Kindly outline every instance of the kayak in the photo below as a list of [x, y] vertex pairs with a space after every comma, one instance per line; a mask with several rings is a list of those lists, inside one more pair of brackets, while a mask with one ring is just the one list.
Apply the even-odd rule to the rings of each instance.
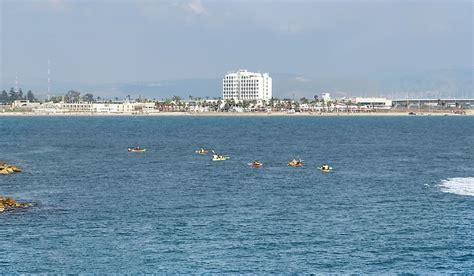
[[203, 151], [196, 150], [195, 152], [198, 154], [203, 155], [209, 154], [208, 153], [208, 151], [207, 150]]
[[212, 161], [224, 161], [230, 159], [230, 157], [228, 156], [223, 156], [219, 157], [218, 155], [214, 155]]
[[229, 157], [225, 156], [227, 157], [217, 158], [213, 158], [212, 161], [224, 161], [230, 159], [230, 157]]
[[248, 167], [249, 166], [256, 168], [259, 168], [263, 166], [263, 165], [261, 162], [260, 164], [248, 163]]
[[329, 169], [323, 169], [322, 167], [318, 167], [318, 169], [322, 172], [328, 173], [332, 171], [332, 167], [329, 167]]
[[145, 149], [134, 149], [130, 148], [129, 147], [128, 152], [144, 152], [147, 150]]

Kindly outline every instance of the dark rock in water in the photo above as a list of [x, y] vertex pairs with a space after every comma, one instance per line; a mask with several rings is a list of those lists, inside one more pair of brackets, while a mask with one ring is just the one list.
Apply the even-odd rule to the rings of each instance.
[[31, 207], [32, 205], [29, 203], [22, 203], [18, 202], [14, 199], [13, 198], [0, 196], [0, 213], [11, 209], [15, 209]]

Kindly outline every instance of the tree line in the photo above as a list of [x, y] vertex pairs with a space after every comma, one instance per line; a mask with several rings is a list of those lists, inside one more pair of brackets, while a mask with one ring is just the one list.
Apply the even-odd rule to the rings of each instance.
[[[92, 93], [87, 93], [82, 96], [80, 91], [70, 90], [63, 95], [49, 97], [48, 100], [57, 103], [63, 101], [67, 103], [80, 102], [103, 102], [107, 99], [104, 99], [99, 96], [95, 97]], [[17, 90], [12, 87], [9, 92], [3, 90], [0, 94], [0, 103], [8, 104], [18, 100], [28, 100], [31, 102], [37, 102], [38, 100], [30, 89], [25, 95], [21, 88]], [[281, 99], [274, 97], [268, 101], [264, 101], [264, 105], [274, 106], [275, 105], [283, 105], [286, 103], [291, 103], [297, 107], [301, 104], [311, 104], [322, 103], [329, 106], [330, 105], [338, 102], [338, 100], [333, 100], [325, 102], [316, 95], [311, 100], [304, 97], [300, 98], [299, 101], [295, 101], [289, 98], [285, 98]], [[251, 104], [256, 104], [257, 100], [246, 100], [242, 101], [226, 100], [223, 101], [221, 98], [212, 98], [218, 101], [219, 106], [222, 102], [226, 102], [226, 106], [233, 107], [231, 106], [247, 108]], [[169, 99], [165, 99], [162, 104], [166, 105], [174, 102], [176, 106], [184, 105], [181, 97], [176, 95]], [[200, 103], [204, 98], [191, 96], [190, 94], [189, 99]], [[149, 102], [153, 100], [140, 97], [134, 100], [137, 102]], [[127, 94], [126, 99], [131, 102], [131, 96]], [[206, 104], [206, 100], [209, 100], [209, 97], [205, 97], [204, 104]], [[114, 97], [117, 102], [119, 97]], [[153, 101], [157, 101], [154, 98]]]
[[[70, 103], [77, 102], [103, 102], [107, 100], [99, 96], [95, 97], [92, 93], [87, 93], [82, 95], [80, 91], [70, 90], [68, 92], [62, 95], [54, 96], [50, 96], [47, 100], [55, 103], [62, 102]], [[5, 89], [0, 94], [0, 103], [6, 104], [10, 104], [17, 100], [28, 100], [31, 102], [38, 102], [38, 100], [30, 89], [25, 95], [20, 87], [17, 91], [15, 88], [11, 88], [8, 93]], [[146, 102], [150, 101], [149, 99], [140, 97], [134, 100], [138, 102]], [[132, 100], [130, 95], [127, 95], [126, 100], [131, 101]], [[120, 99], [116, 96], [113, 100], [118, 101]], [[108, 100], [110, 103], [112, 100]]]
[[86, 102], [95, 102], [97, 99], [98, 101], [102, 98], [99, 97], [95, 98], [93, 94], [87, 93], [81, 96], [81, 93], [77, 91], [73, 90], [69, 90], [65, 95], [59, 96], [53, 96], [49, 98], [49, 100], [56, 103], [57, 102], [63, 101], [68, 103], [75, 102], [83, 101]]
[[8, 91], [4, 90], [0, 93], [0, 103], [11, 103], [17, 100], [28, 100], [31, 102], [36, 102], [37, 100], [35, 96], [31, 90], [29, 90], [25, 95], [20, 87], [17, 92], [16, 89], [13, 88], [12, 87], [8, 93], [6, 92]]

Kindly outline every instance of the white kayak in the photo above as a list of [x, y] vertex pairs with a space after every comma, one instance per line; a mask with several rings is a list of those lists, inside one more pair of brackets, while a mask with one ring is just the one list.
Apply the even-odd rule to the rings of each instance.
[[222, 156], [214, 155], [212, 161], [224, 161], [230, 159], [230, 157], [228, 156]]

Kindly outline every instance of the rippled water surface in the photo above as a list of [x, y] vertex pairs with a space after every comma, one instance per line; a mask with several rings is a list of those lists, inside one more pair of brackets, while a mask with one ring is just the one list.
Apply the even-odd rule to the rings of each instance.
[[[448, 273], [474, 272], [474, 119], [470, 117], [442, 117], [68, 117], [0, 117], [0, 159], [24, 168], [24, 173], [0, 177], [0, 194], [35, 203], [34, 208], [0, 214], [0, 272], [29, 272], [36, 273], [59, 272], [255, 272], [303, 272], [383, 273], [392, 272]], [[232, 157], [224, 162], [212, 162], [210, 156], [199, 156], [193, 152], [200, 147], [209, 148]], [[289, 168], [285, 163], [296, 157], [303, 158], [305, 167]], [[329, 163], [334, 169], [333, 173], [323, 174], [315, 168], [323, 163]], [[127, 153], [127, 146], [146, 146], [147, 153]], [[254, 159], [263, 160], [264, 168], [248, 168], [247, 163]]]

